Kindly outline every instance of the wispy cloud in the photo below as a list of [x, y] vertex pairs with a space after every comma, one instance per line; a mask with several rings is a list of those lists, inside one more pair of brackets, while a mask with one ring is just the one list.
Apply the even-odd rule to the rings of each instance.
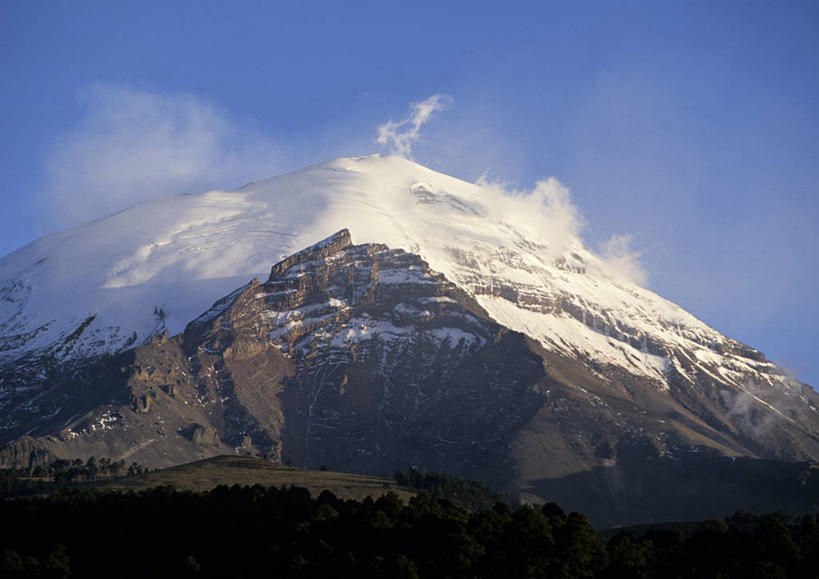
[[[204, 99], [189, 94], [163, 94], [112, 84], [95, 84], [80, 94], [83, 114], [78, 123], [58, 139], [49, 154], [46, 167], [47, 182], [37, 202], [43, 209], [41, 224], [44, 232], [63, 228], [105, 216], [148, 199], [186, 192], [194, 193], [217, 188], [232, 189], [252, 179], [266, 177], [300, 166], [303, 160], [296, 149], [306, 149], [305, 144], [277, 139], [238, 125], [228, 115]], [[572, 201], [569, 190], [553, 177], [539, 181], [531, 189], [519, 190], [482, 178], [478, 182], [485, 190], [483, 202], [491, 218], [514, 224], [545, 242], [557, 254], [582, 233], [584, 221]], [[398, 122], [390, 121], [378, 127], [378, 143], [403, 156], [410, 157], [423, 125], [454, 102], [450, 96], [438, 94], [410, 105], [408, 116]], [[630, 249], [631, 236], [613, 236], [604, 246], [601, 254], [614, 271], [642, 285], [648, 279], [640, 263], [640, 254]], [[363, 151], [328, 146], [323, 141], [318, 148], [340, 154], [357, 155]], [[310, 143], [311, 152], [316, 156], [316, 142]], [[310, 158], [314, 163], [328, 159]]]
[[160, 94], [112, 84], [96, 84], [78, 95], [85, 111], [77, 125], [59, 138], [49, 154], [46, 165], [46, 185], [38, 201], [45, 210], [41, 225], [46, 230], [62, 228], [104, 216], [144, 200], [165, 195], [239, 186], [249, 179], [274, 174], [282, 170], [280, 149], [272, 140], [252, 131], [240, 131], [228, 117], [211, 104], [195, 96], [182, 94]]
[[537, 181], [532, 189], [518, 190], [500, 182], [493, 182], [482, 176], [476, 183], [482, 188], [481, 202], [488, 218], [510, 224], [523, 233], [546, 244], [549, 249], [549, 257], [555, 258], [562, 254], [575, 240], [579, 238], [585, 223], [577, 208], [572, 201], [570, 190], [553, 177]]
[[801, 397], [792, 395], [799, 392], [802, 386], [795, 377], [782, 368], [783, 373], [773, 385], [766, 384], [762, 385], [747, 381], [735, 390], [724, 388], [719, 394], [727, 415], [741, 432], [755, 436], [765, 436], [771, 428], [784, 422], [794, 422], [792, 417], [807, 411], [807, 405], [803, 403]]
[[616, 273], [638, 285], [645, 286], [648, 281], [648, 275], [641, 261], [643, 254], [631, 248], [632, 235], [628, 234], [624, 235], [616, 235], [611, 236], [602, 246], [601, 253], [606, 262]]
[[442, 111], [451, 106], [453, 99], [447, 95], [436, 94], [423, 101], [411, 104], [409, 113], [403, 120], [396, 122], [391, 120], [379, 126], [376, 142], [380, 145], [387, 148], [391, 151], [407, 158], [412, 158], [412, 147], [419, 137], [421, 127], [431, 119], [432, 115], [436, 112]]
[[[562, 252], [575, 240], [580, 239], [586, 221], [572, 200], [570, 191], [553, 176], [537, 181], [531, 189], [520, 190], [501, 181], [490, 181], [485, 174], [475, 182], [484, 189], [483, 202], [493, 216], [529, 230], [540, 239], [545, 239], [552, 252]], [[446, 95], [436, 94], [421, 102], [411, 103], [406, 117], [400, 121], [389, 121], [379, 126], [377, 143], [407, 158], [413, 159], [413, 146], [418, 142], [422, 126], [428, 122], [436, 112], [445, 110], [452, 105], [453, 99]], [[631, 247], [633, 237], [627, 234], [613, 236], [602, 244], [600, 255], [610, 271], [641, 286], [647, 285], [649, 276], [642, 262], [643, 254]], [[436, 138], [448, 142], [459, 142], [459, 147], [449, 147], [445, 154], [446, 164], [461, 167], [473, 167], [475, 158], [486, 159], [486, 148], [496, 144], [497, 139], [463, 140], [464, 131], [445, 127], [437, 131]], [[489, 156], [505, 165], [494, 169], [508, 169], [515, 164], [515, 159], [495, 154]], [[469, 129], [472, 133], [482, 124], [472, 119]], [[436, 167], [446, 172], [448, 167]]]

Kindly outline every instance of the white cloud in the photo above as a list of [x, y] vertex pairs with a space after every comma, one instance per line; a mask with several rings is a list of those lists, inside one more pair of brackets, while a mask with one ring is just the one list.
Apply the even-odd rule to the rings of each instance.
[[[84, 112], [76, 126], [57, 140], [49, 155], [46, 168], [46, 186], [37, 199], [43, 211], [41, 225], [45, 231], [68, 227], [107, 215], [151, 198], [186, 192], [194, 193], [217, 188], [232, 189], [252, 179], [271, 176], [304, 165], [303, 150], [309, 150], [314, 162], [327, 160], [317, 152], [316, 137], [307, 144], [288, 139], [288, 147], [251, 129], [241, 128], [224, 113], [201, 98], [183, 94], [160, 94], [112, 84], [96, 84], [80, 94]], [[486, 191], [483, 200], [488, 217], [513, 224], [548, 244], [556, 256], [573, 240], [579, 238], [584, 222], [570, 197], [569, 190], [553, 178], [538, 181], [531, 190], [521, 191], [481, 178], [478, 182]], [[434, 95], [423, 101], [411, 104], [407, 117], [399, 122], [390, 121], [378, 127], [378, 143], [408, 158], [423, 126], [431, 117], [451, 104], [452, 99], [445, 95]], [[603, 256], [612, 269], [640, 285], [648, 278], [640, 264], [641, 255], [629, 249], [630, 236], [614, 236], [603, 246]], [[362, 151], [341, 149], [334, 143], [333, 154], [357, 154]], [[323, 141], [317, 147], [323, 152], [330, 147]]]
[[[586, 222], [571, 198], [571, 191], [553, 176], [536, 182], [534, 188], [522, 191], [513, 189], [502, 183], [489, 181], [483, 175], [476, 183], [484, 189], [484, 195], [480, 200], [486, 206], [488, 218], [512, 224], [531, 238], [547, 244], [551, 257], [559, 257], [576, 241], [583, 242], [582, 235]], [[616, 274], [644, 288], [650, 278], [641, 261], [644, 254], [631, 248], [632, 235], [614, 235], [602, 245], [600, 256], [605, 266]]]
[[806, 410], [806, 406], [802, 403], [800, 397], [792, 395], [794, 391], [799, 392], [800, 384], [796, 379], [785, 372], [777, 382], [772, 385], [762, 385], [751, 382], [743, 382], [739, 389], [733, 391], [727, 388], [723, 389], [719, 393], [727, 415], [742, 432], [756, 436], [764, 436], [774, 426], [786, 421], [794, 421], [789, 416], [797, 414]]
[[70, 226], [107, 215], [144, 200], [164, 195], [218, 188], [235, 188], [251, 178], [274, 175], [282, 169], [280, 150], [273, 142], [251, 131], [241, 131], [223, 113], [198, 97], [183, 94], [165, 95], [108, 84], [97, 84], [82, 92], [79, 97], [85, 110], [77, 126], [59, 138], [50, 152], [46, 164], [46, 185], [39, 198], [40, 206], [45, 210], [43, 227], [48, 230]]
[[476, 182], [484, 191], [481, 201], [485, 208], [490, 219], [512, 224], [531, 238], [540, 240], [548, 245], [553, 258], [559, 256], [574, 240], [578, 239], [584, 226], [584, 221], [576, 207], [572, 202], [569, 189], [553, 177], [537, 181], [532, 189], [521, 191], [513, 189], [500, 182], [491, 182], [484, 176]]
[[411, 104], [409, 113], [402, 121], [396, 122], [391, 120], [378, 127], [378, 137], [376, 141], [379, 145], [387, 147], [393, 152], [407, 158], [412, 158], [412, 146], [418, 140], [421, 127], [428, 122], [434, 113], [445, 110], [453, 103], [452, 98], [446, 95], [436, 94], [423, 101]]
[[613, 235], [603, 244], [601, 253], [606, 262], [616, 273], [638, 285], [645, 286], [648, 280], [648, 275], [641, 262], [643, 253], [632, 250], [630, 246], [632, 239], [632, 235]]

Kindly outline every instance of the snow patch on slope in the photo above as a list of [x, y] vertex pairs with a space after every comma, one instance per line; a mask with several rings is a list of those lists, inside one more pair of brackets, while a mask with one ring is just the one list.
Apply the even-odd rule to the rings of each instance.
[[[625, 279], [583, 245], [579, 237], [580, 220], [566, 190], [555, 180], [542, 181], [529, 194], [510, 193], [495, 184], [463, 182], [398, 157], [372, 156], [340, 159], [248, 185], [234, 192], [217, 191], [157, 199], [77, 228], [44, 237], [0, 260], [0, 336], [0, 365], [33, 350], [42, 350], [82, 328], [76, 344], [63, 353], [67, 357], [115, 351], [146, 340], [161, 327], [176, 334], [218, 299], [255, 278], [266, 279], [271, 265], [333, 232], [348, 227], [356, 244], [375, 242], [420, 254], [432, 267], [469, 293], [499, 322], [538, 339], [546, 348], [568, 354], [578, 354], [600, 365], [615, 364], [664, 385], [669, 365], [686, 372], [674, 351], [680, 348], [696, 353], [696, 362], [713, 373], [724, 365], [733, 384], [741, 378], [735, 373], [766, 371], [774, 366], [727, 353], [716, 346], [728, 340], [677, 306]], [[379, 283], [422, 283], [424, 278], [386, 270], [377, 272]], [[400, 334], [399, 329], [367, 329], [388, 336]]]

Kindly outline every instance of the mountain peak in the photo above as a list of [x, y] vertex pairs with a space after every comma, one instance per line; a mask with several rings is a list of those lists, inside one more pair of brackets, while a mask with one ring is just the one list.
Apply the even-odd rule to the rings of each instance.
[[[228, 452], [264, 454], [276, 461], [365, 473], [403, 470], [410, 466], [471, 477], [511, 491], [530, 502], [560, 498], [569, 505], [600, 499], [600, 487], [617, 506], [629, 490], [659, 479], [667, 497], [710, 483], [721, 493], [727, 483], [712, 473], [717, 455], [801, 459], [818, 457], [819, 398], [809, 387], [780, 383], [772, 363], [702, 325], [650, 311], [659, 297], [618, 305], [612, 298], [617, 287], [563, 262], [528, 265], [520, 248], [463, 248], [451, 258], [459, 266], [457, 283], [431, 268], [420, 255], [377, 243], [354, 244], [346, 228], [278, 262], [263, 285], [255, 279], [225, 295], [174, 337], [164, 333], [118, 355], [65, 359], [60, 354], [78, 343], [96, 318], [91, 316], [52, 349], [0, 369], [0, 443], [24, 437], [0, 450], [0, 465], [107, 454], [131, 457], [154, 467]], [[622, 516], [603, 504], [594, 516], [618, 525]], [[543, 278], [539, 286], [525, 285], [514, 271], [528, 271]], [[656, 489], [635, 493], [634, 514]], [[573, 294], [561, 290], [560, 277], [575, 285]], [[597, 294], [583, 286], [587, 278], [596, 284]], [[683, 472], [697, 484], [677, 480]]]
[[735, 355], [741, 348], [679, 307], [615, 274], [606, 263], [585, 248], [579, 238], [577, 220], [566, 191], [556, 182], [542, 182], [530, 195], [511, 195], [493, 186], [469, 183], [428, 169], [400, 156], [373, 156], [341, 158], [232, 190], [157, 199], [81, 227], [44, 238], [0, 260], [0, 367], [35, 353], [53, 352], [61, 361], [117, 352], [147, 341], [158, 332], [179, 333], [217, 299], [254, 278], [267, 279], [314, 252], [334, 252], [352, 243], [378, 243], [413, 253], [476, 300], [499, 323], [530, 336], [549, 351], [589, 359], [602, 368], [619, 367], [664, 389], [675, 372], [695, 382], [697, 372], [721, 372], [739, 389], [751, 375], [761, 389], [786, 382], [771, 363]]
[[272, 267], [270, 279], [277, 278], [284, 272], [296, 265], [324, 258], [339, 252], [352, 244], [350, 231], [345, 228], [311, 246], [292, 255], [277, 263]]

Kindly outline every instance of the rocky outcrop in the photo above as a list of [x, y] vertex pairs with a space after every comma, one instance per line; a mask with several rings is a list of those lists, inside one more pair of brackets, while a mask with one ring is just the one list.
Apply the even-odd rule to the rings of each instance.
[[[66, 373], [48, 369], [47, 394], [35, 400], [40, 408], [57, 408], [46, 420], [20, 413], [11, 432], [31, 434], [0, 450], [0, 464], [24, 465], [48, 457], [122, 457], [152, 466], [165, 466], [223, 453], [253, 454], [306, 467], [379, 474], [414, 467], [466, 476], [518, 494], [524, 500], [539, 502], [573, 487], [555, 481], [582, 481], [586, 491], [605, 503], [625, 492], [611, 481], [621, 472], [638, 481], [642, 465], [684, 463], [708, 478], [707, 459], [722, 456], [816, 460], [819, 456], [819, 425], [812, 407], [819, 406], [816, 392], [793, 390], [780, 396], [736, 384], [744, 365], [708, 371], [709, 358], [639, 337], [637, 330], [613, 318], [594, 314], [565, 299], [539, 306], [560, 309], [624, 348], [638, 348], [647, 356], [675, 356], [661, 380], [620, 366], [599, 364], [581, 355], [570, 356], [547, 349], [543, 343], [494, 322], [477, 300], [430, 267], [420, 256], [380, 244], [355, 245], [344, 230], [274, 265], [267, 281], [253, 280], [223, 298], [174, 337], [160, 333], [147, 343], [118, 355], [90, 360]], [[23, 405], [22, 376], [33, 375], [36, 361], [2, 377]], [[752, 361], [754, 353], [726, 341], [721, 348], [740, 348], [733, 354]]]
[[376, 244], [353, 246], [345, 230], [275, 265], [265, 284], [251, 283], [232, 299], [190, 324], [184, 340], [198, 351], [222, 355], [227, 367], [250, 350], [271, 346], [294, 363], [294, 373], [284, 381], [282, 452], [297, 465], [379, 473], [415, 466], [454, 471], [505, 486], [514, 479], [514, 467], [508, 456], [516, 430], [534, 415], [541, 401], [537, 390], [544, 373], [540, 358], [529, 349], [524, 338], [487, 319], [480, 306], [440, 275], [433, 273], [418, 256]]

